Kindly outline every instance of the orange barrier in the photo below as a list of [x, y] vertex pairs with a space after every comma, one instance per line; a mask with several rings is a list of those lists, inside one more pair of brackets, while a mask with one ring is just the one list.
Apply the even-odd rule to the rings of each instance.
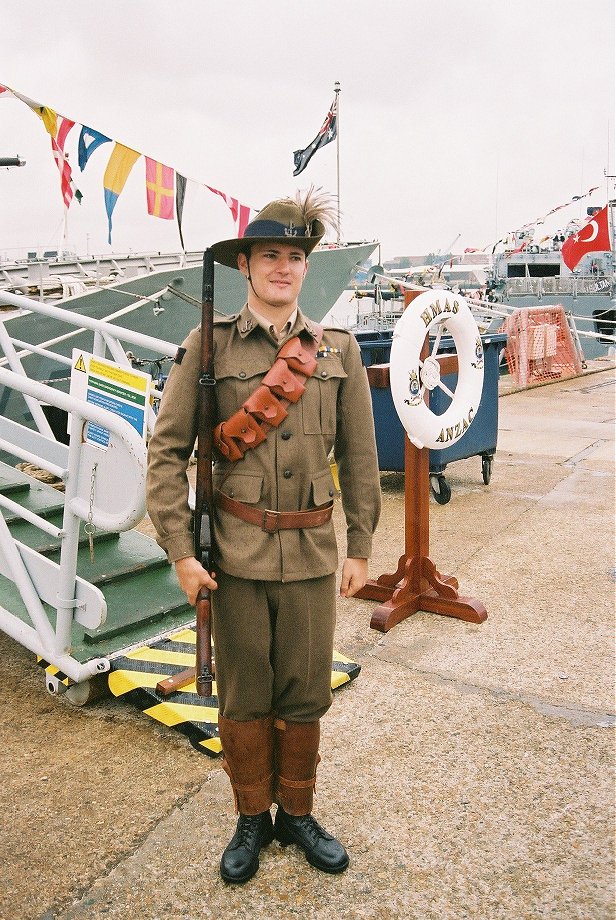
[[499, 331], [507, 333], [508, 338], [505, 354], [509, 371], [515, 383], [520, 386], [528, 386], [538, 382], [573, 377], [582, 373], [582, 365], [565, 314], [564, 308], [558, 304], [544, 307], [517, 309], [507, 318]]

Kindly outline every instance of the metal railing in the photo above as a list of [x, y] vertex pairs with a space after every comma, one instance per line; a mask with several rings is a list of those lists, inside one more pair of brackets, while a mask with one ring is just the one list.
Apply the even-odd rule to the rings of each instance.
[[[97, 657], [82, 663], [71, 654], [74, 624], [94, 630], [106, 620], [106, 602], [101, 590], [77, 575], [77, 557], [82, 522], [90, 524], [90, 535], [95, 530], [113, 532], [130, 529], [140, 522], [145, 512], [146, 441], [127, 420], [106, 409], [27, 377], [21, 359], [31, 352], [70, 366], [69, 358], [13, 338], [0, 319], [0, 346], [5, 353], [0, 368], [0, 386], [23, 393], [37, 429], [0, 416], [0, 450], [49, 472], [63, 481], [65, 490], [61, 526], [57, 526], [7, 496], [0, 494], [0, 574], [14, 582], [27, 612], [26, 621], [0, 603], [0, 629], [78, 683], [109, 670], [109, 660]], [[52, 317], [78, 331], [88, 329], [93, 332], [92, 354], [103, 358], [108, 353], [119, 366], [133, 368], [122, 342], [163, 355], [173, 354], [177, 345], [22, 297], [0, 292], [0, 301]], [[57, 563], [11, 536], [5, 513], [21, 518], [59, 542], [61, 555]], [[69, 445], [57, 441], [42, 409], [44, 403], [64, 411], [70, 419]], [[83, 436], [89, 422], [109, 431], [108, 449], [102, 450]], [[147, 415], [150, 429], [155, 418], [150, 406]], [[46, 607], [54, 611], [50, 619]]]
[[610, 294], [612, 287], [612, 282], [609, 277], [582, 276], [578, 277], [572, 275], [563, 276], [528, 278], [510, 278], [505, 281], [505, 286], [501, 293], [504, 299], [512, 296], [531, 295], [539, 297], [543, 296], [562, 295], [572, 296], [598, 294]]

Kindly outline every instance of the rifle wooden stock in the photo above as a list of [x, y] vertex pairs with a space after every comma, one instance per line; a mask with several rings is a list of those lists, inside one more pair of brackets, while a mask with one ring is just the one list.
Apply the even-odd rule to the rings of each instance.
[[212, 695], [212, 681], [213, 677], [212, 664], [211, 623], [211, 616], [210, 593], [208, 589], [202, 588], [197, 596], [196, 607], [196, 670], [195, 681], [198, 695], [206, 697]]
[[[213, 492], [212, 469], [213, 431], [215, 420], [215, 411], [213, 338], [214, 260], [212, 252], [209, 248], [204, 252], [202, 287], [201, 356], [200, 364], [197, 443], [198, 447], [195, 495], [194, 529], [195, 555], [207, 571], [211, 573], [213, 553]], [[212, 696], [211, 608], [208, 589], [202, 588], [197, 598], [196, 609], [197, 613], [196, 626], [197, 637], [196, 685], [198, 696]]]
[[162, 696], [166, 697], [174, 693], [195, 682], [196, 676], [196, 667], [191, 667], [162, 680], [156, 684], [156, 692]]

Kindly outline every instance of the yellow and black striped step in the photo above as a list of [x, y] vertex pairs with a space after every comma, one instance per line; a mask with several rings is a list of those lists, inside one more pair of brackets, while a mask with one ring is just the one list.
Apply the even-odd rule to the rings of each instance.
[[[212, 697], [201, 697], [197, 694], [195, 681], [167, 697], [156, 692], [156, 685], [160, 680], [195, 666], [196, 635], [194, 629], [183, 629], [167, 637], [143, 646], [111, 661], [111, 671], [108, 678], [109, 687], [114, 696], [122, 697], [159, 722], [175, 729], [187, 736], [193, 746], [201, 752], [214, 757], [221, 753], [221, 746], [218, 734], [218, 705], [215, 680]], [[331, 681], [333, 690], [356, 678], [360, 671], [360, 665], [335, 652], [332, 664]]]
[[45, 670], [46, 674], [57, 679], [58, 682], [67, 688], [73, 685], [74, 681], [63, 672], [56, 666], [50, 663], [41, 657], [37, 655], [37, 664]]

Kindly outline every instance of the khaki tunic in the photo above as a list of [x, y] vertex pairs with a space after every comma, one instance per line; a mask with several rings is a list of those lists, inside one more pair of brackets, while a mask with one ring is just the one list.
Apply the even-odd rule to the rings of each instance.
[[[288, 418], [269, 432], [266, 440], [233, 465], [219, 458], [214, 465], [214, 484], [235, 499], [260, 508], [282, 511], [304, 510], [330, 501], [335, 491], [328, 457], [334, 448], [347, 526], [347, 557], [369, 558], [380, 509], [380, 485], [369, 387], [357, 340], [350, 332], [326, 328], [317, 357], [318, 366], [298, 403], [287, 406]], [[196, 440], [200, 337], [199, 327], [186, 338], [167, 379], [155, 428], [150, 442], [147, 481], [147, 507], [161, 544], [171, 562], [194, 554], [186, 468]], [[259, 580], [294, 581], [328, 575], [337, 570], [338, 558], [333, 522], [315, 528], [267, 533], [218, 509], [215, 522], [215, 566], [232, 576]], [[239, 315], [216, 319], [214, 329], [214, 360], [216, 383], [217, 421], [224, 421], [237, 411], [269, 370], [281, 345], [258, 324], [246, 306]], [[314, 336], [313, 325], [299, 312], [289, 336]]]

